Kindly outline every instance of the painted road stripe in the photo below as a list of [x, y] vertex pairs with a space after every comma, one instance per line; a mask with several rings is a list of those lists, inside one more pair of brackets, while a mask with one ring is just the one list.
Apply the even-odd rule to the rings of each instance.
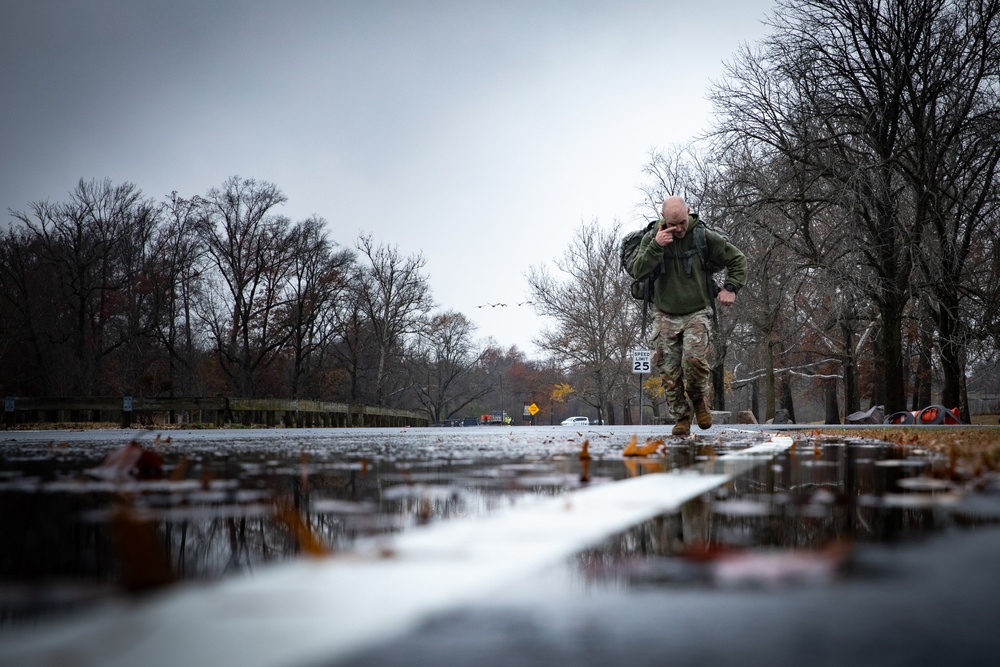
[[63, 665], [112, 667], [238, 664], [247, 667], [268, 667], [330, 663], [402, 635], [431, 615], [474, 601], [510, 582], [567, 558], [637, 524], [667, 512], [765, 462], [792, 445], [792, 439], [778, 435], [768, 443], [726, 455], [705, 464], [666, 474], [652, 474], [592, 487], [551, 498], [526, 501], [491, 516], [446, 521], [408, 531], [380, 545], [324, 559], [304, 559], [214, 583], [184, 585], [142, 603], [116, 603], [65, 622], [46, 625], [39, 631], [20, 631], [0, 636], [0, 663], [25, 667]]

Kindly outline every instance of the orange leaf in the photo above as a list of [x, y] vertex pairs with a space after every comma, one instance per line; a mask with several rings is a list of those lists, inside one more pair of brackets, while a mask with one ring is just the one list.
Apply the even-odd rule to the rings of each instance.
[[656, 452], [664, 442], [661, 438], [656, 440], [648, 441], [645, 446], [637, 448], [639, 455], [646, 456], [650, 455]]

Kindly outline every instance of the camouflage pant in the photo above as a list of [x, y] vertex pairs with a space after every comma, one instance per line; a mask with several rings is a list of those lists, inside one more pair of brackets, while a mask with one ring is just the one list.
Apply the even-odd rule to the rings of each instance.
[[650, 342], [652, 350], [652, 363], [661, 375], [668, 408], [673, 418], [678, 419], [691, 416], [691, 410], [684, 392], [693, 399], [709, 395], [710, 367], [709, 359], [711, 336], [711, 307], [686, 315], [678, 316], [655, 312], [653, 320], [653, 335]]

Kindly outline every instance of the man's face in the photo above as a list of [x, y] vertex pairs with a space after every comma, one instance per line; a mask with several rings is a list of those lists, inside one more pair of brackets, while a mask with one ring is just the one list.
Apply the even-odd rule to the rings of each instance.
[[674, 209], [663, 211], [663, 227], [667, 229], [677, 238], [683, 238], [688, 228], [688, 216], [686, 211]]

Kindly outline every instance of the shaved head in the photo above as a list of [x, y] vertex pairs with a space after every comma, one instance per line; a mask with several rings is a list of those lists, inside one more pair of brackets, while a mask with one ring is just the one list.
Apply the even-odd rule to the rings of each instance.
[[683, 239], [688, 227], [689, 208], [683, 198], [679, 196], [670, 196], [664, 200], [661, 208], [662, 226], [669, 229], [673, 236]]
[[679, 223], [687, 220], [689, 210], [687, 205], [683, 198], [679, 196], [669, 196], [663, 202], [661, 212], [662, 218], [669, 224]]

